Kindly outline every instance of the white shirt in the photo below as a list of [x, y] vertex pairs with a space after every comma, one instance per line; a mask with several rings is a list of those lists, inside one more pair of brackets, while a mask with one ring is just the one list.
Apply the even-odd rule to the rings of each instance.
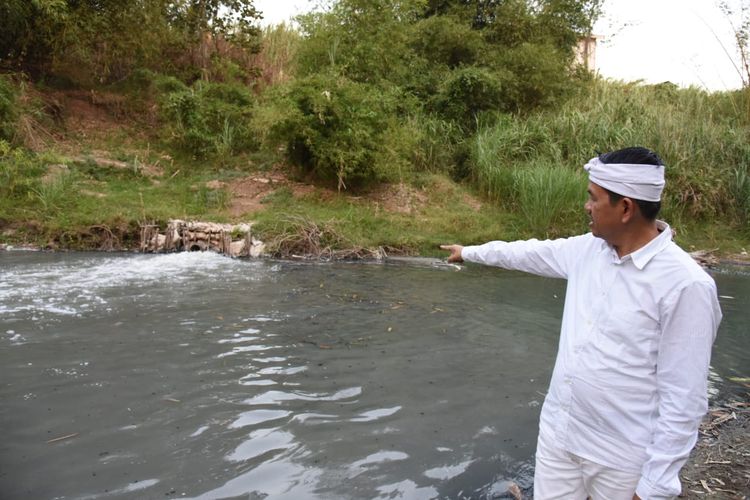
[[465, 246], [461, 254], [464, 260], [568, 280], [558, 353], [549, 389], [541, 413], [540, 432], [549, 433], [561, 448], [602, 465], [642, 475], [636, 491], [643, 500], [670, 498], [680, 493], [681, 487], [678, 475], [697, 439], [698, 426], [707, 409], [707, 378], [712, 344], [722, 316], [713, 279], [685, 252], [672, 242], [672, 232], [667, 224], [658, 220], [659, 235], [645, 246], [621, 259], [605, 241], [590, 234], [564, 239], [542, 241], [492, 242], [479, 246]]

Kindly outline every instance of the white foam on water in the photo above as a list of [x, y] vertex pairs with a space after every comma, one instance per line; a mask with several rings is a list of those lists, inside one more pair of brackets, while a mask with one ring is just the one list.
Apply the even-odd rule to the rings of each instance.
[[468, 467], [475, 461], [470, 459], [456, 464], [433, 468], [424, 472], [424, 475], [429, 478], [446, 481], [458, 476], [466, 471]]
[[407, 453], [399, 451], [380, 451], [370, 455], [360, 460], [353, 462], [350, 466], [351, 471], [360, 468], [364, 468], [383, 463], [408, 459], [410, 457]]
[[397, 407], [378, 409], [362, 413], [349, 420], [352, 422], [369, 422], [373, 421], [389, 416], [393, 415], [401, 410], [402, 406], [395, 406]]
[[217, 273], [257, 279], [257, 271], [250, 272], [247, 262], [231, 259], [212, 252], [186, 252], [170, 254], [80, 258], [29, 265], [6, 266], [0, 273], [0, 316], [26, 312], [41, 313], [56, 316], [77, 316], [94, 310], [107, 309], [108, 304], [103, 292], [121, 287], [146, 289], [154, 285], [167, 283], [171, 286], [214, 277]]
[[160, 480], [153, 478], [155, 479], [150, 479], [135, 481], [123, 487], [102, 493], [91, 494], [80, 497], [81, 500], [92, 500], [104, 497], [117, 497], [121, 495], [146, 489], [160, 483]]

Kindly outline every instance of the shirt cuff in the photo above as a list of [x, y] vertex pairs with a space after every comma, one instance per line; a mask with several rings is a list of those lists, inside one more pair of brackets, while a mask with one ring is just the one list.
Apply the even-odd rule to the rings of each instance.
[[461, 252], [461, 256], [462, 260], [467, 261], [473, 261], [472, 257], [474, 256], [475, 252], [475, 246], [464, 246]]
[[641, 500], [670, 500], [675, 498], [675, 496], [670, 494], [665, 494], [662, 492], [654, 485], [643, 477], [641, 477], [635, 492]]

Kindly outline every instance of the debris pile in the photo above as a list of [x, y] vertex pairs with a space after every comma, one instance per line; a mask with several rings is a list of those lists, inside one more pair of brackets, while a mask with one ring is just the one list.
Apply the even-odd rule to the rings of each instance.
[[154, 224], [142, 225], [140, 237], [140, 251], [148, 253], [188, 251], [212, 251], [234, 257], [258, 257], [264, 253], [265, 249], [264, 243], [252, 237], [251, 224], [245, 223], [236, 225], [192, 221], [174, 220], [169, 220], [166, 230], [162, 233], [159, 226]]
[[695, 499], [710, 496], [723, 499], [740, 500], [747, 499], [750, 491], [750, 445], [748, 438], [750, 427], [750, 394], [746, 394], [737, 399], [718, 405], [710, 409], [700, 428], [699, 441], [682, 473], [683, 493], [680, 498]]
[[703, 267], [709, 267], [709, 268], [718, 266], [720, 263], [719, 259], [716, 257], [715, 252], [719, 249], [714, 249], [712, 250], [701, 250], [689, 252], [690, 256]]

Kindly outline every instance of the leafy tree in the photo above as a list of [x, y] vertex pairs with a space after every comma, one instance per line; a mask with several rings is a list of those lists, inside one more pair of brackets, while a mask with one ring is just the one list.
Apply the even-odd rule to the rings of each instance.
[[441, 88], [437, 100], [437, 108], [445, 117], [458, 123], [467, 130], [472, 130], [476, 128], [476, 119], [481, 112], [502, 109], [504, 93], [503, 83], [498, 75], [486, 68], [476, 67], [466, 67], [453, 72]]
[[409, 59], [407, 27], [417, 20], [424, 6], [423, 0], [340, 0], [334, 3], [330, 11], [302, 16], [300, 22], [306, 41], [299, 50], [299, 70], [303, 75], [316, 73], [322, 69], [333, 67], [355, 81], [373, 83], [402, 81], [409, 70]]
[[381, 179], [389, 173], [378, 170], [378, 157], [386, 153], [385, 139], [392, 125], [391, 117], [395, 115], [396, 101], [395, 97], [370, 84], [356, 82], [329, 72], [296, 79], [285, 91], [286, 114], [274, 127], [273, 135], [286, 144], [286, 152], [290, 161], [302, 171], [323, 180], [335, 182], [339, 189], [350, 187]]
[[166, 7], [170, 23], [185, 30], [188, 35], [196, 41], [206, 33], [210, 33], [213, 37], [221, 37], [237, 45], [255, 52], [259, 51], [259, 42], [260, 30], [255, 22], [262, 17], [254, 6], [252, 0], [177, 0], [166, 3]]
[[7, 68], [14, 68], [22, 67], [34, 73], [48, 62], [51, 54], [55, 51], [56, 43], [60, 35], [69, 19], [69, 4], [64, 0], [4, 0], [0, 5], [0, 17], [3, 21], [3, 26], [0, 30], [0, 66]]
[[432, 16], [417, 22], [414, 26], [411, 38], [411, 46], [419, 57], [423, 58], [433, 64], [444, 65], [451, 69], [464, 65], [474, 64], [483, 48], [483, 41], [479, 32], [457, 18], [453, 16], [445, 15], [441, 16]]
[[85, 84], [110, 82], [121, 79], [137, 67], [158, 68], [162, 71], [190, 62], [185, 53], [204, 41], [206, 34], [215, 40], [220, 38], [246, 50], [257, 50], [260, 33], [254, 22], [260, 17], [251, 0], [135, 0], [126, 2], [121, 0], [6, 0], [0, 3], [0, 16], [7, 26], [0, 33], [0, 58], [3, 66], [28, 71], [35, 75], [49, 73], [66, 74]]

